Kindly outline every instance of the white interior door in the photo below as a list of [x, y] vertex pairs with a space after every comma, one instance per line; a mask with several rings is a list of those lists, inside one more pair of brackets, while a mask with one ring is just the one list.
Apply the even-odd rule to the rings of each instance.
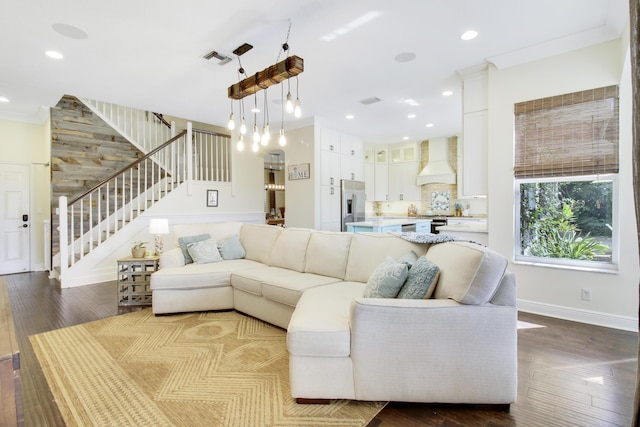
[[28, 165], [0, 164], [0, 232], [2, 238], [0, 244], [0, 274], [6, 274], [29, 271], [30, 267], [30, 211], [29, 207], [30, 193], [30, 169]]

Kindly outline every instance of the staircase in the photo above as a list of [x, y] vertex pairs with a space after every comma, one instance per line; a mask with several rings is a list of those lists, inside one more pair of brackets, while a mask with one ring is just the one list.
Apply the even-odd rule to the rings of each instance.
[[[230, 137], [212, 132], [192, 129], [189, 122], [186, 130], [159, 143], [157, 139], [175, 133], [159, 115], [90, 100], [83, 100], [92, 110], [146, 154], [141, 158], [71, 200], [64, 196], [59, 198], [58, 226], [60, 251], [52, 259], [52, 276], [59, 279], [63, 288], [73, 281], [74, 270], [97, 249], [134, 224], [137, 219], [173, 190], [189, 180], [200, 180], [224, 182], [230, 182]], [[155, 119], [148, 121], [151, 114]], [[142, 139], [133, 141], [137, 136]]]

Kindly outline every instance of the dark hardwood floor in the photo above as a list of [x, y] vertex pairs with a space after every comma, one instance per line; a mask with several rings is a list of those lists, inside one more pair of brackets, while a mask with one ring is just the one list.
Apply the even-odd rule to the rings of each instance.
[[[391, 403], [370, 423], [370, 427], [399, 426], [624, 426], [630, 425], [636, 373], [637, 334], [633, 333], [529, 314], [520, 313], [520, 320], [545, 327], [519, 330], [518, 357], [518, 399], [509, 412], [502, 412], [494, 408], [457, 405]], [[51, 395], [29, 342], [28, 335], [91, 321], [139, 309], [141, 307], [117, 307], [115, 282], [67, 289], [62, 289], [44, 273], [25, 273], [4, 276], [7, 283], [21, 354], [21, 381], [24, 421], [24, 426], [64, 426], [63, 422]]]

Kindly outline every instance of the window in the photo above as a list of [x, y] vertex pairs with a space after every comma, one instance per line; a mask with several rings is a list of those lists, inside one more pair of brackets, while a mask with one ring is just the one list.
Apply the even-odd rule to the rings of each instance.
[[515, 164], [514, 173], [518, 200], [517, 211], [515, 260], [519, 262], [598, 270], [615, 270], [617, 263], [617, 230], [616, 223], [618, 156], [618, 86], [602, 88], [515, 104]]

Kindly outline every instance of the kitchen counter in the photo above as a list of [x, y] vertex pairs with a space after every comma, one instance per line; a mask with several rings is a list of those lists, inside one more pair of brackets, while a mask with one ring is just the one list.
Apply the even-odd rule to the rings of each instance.
[[486, 222], [464, 222], [462, 223], [454, 224], [438, 227], [439, 234], [447, 235], [471, 241], [479, 243], [488, 246], [488, 230]]
[[354, 232], [376, 232], [399, 231], [403, 231], [403, 227], [408, 227], [415, 226], [415, 231], [430, 231], [431, 220], [427, 219], [421, 219], [406, 217], [407, 218], [380, 219], [357, 222], [346, 223], [347, 231]]
[[452, 231], [453, 232], [464, 232], [483, 233], [487, 233], [488, 229], [486, 223], [460, 223], [458, 224], [451, 224], [444, 226], [438, 227], [438, 230], [442, 232]]

